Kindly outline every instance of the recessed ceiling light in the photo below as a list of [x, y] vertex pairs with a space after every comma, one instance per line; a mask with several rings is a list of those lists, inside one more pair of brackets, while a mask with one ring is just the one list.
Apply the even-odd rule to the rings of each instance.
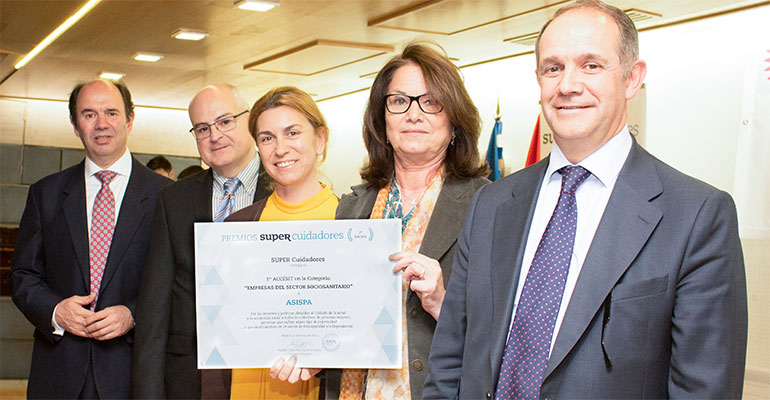
[[126, 74], [107, 72], [102, 72], [99, 76], [99, 78], [104, 79], [115, 80], [119, 80]]
[[269, 10], [281, 4], [277, 1], [257, 0], [239, 0], [235, 2], [235, 6], [241, 9], [247, 10], [264, 12]]
[[90, 0], [74, 14], [59, 26], [44, 39], [31, 51], [13, 67], [17, 70], [21, 68], [25, 65], [33, 58], [73, 25], [101, 1], [102, 0]]
[[183, 40], [190, 40], [197, 41], [202, 39], [208, 36], [209, 34], [208, 32], [200, 30], [194, 30], [190, 29], [180, 28], [172, 34], [172, 37]]
[[163, 58], [163, 55], [152, 53], [148, 53], [138, 52], [134, 57], [135, 60], [140, 61], [151, 62], [155, 62]]

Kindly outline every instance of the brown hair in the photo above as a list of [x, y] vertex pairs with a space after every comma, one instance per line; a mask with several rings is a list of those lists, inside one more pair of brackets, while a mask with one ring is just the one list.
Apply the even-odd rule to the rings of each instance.
[[613, 19], [618, 27], [620, 32], [620, 39], [618, 45], [618, 54], [621, 64], [624, 69], [624, 78], [627, 78], [634, 64], [638, 60], [639, 54], [639, 48], [638, 33], [633, 21], [625, 12], [618, 8], [605, 3], [599, 0], [579, 0], [574, 3], [570, 4], [559, 9], [552, 18], [545, 23], [541, 29], [536, 41], [535, 53], [539, 76], [539, 69], [540, 63], [539, 55], [540, 51], [539, 47], [541, 39], [547, 27], [558, 17], [572, 10], [583, 9], [592, 9], [607, 15]]
[[[298, 111], [304, 115], [315, 129], [317, 137], [320, 129], [326, 133], [326, 141], [328, 144], [329, 136], [329, 131], [328, 126], [323, 116], [314, 100], [305, 92], [295, 87], [289, 86], [285, 86], [272, 89], [255, 102], [251, 109], [249, 119], [249, 132], [256, 142], [257, 128], [257, 121], [261, 113], [267, 110], [281, 106], [288, 106]], [[326, 157], [326, 147], [325, 145], [321, 161], [324, 161]]]
[[451, 124], [454, 144], [448, 146], [443, 164], [446, 180], [455, 180], [488, 175], [488, 166], [480, 161], [478, 142], [482, 125], [478, 110], [473, 103], [465, 87], [458, 68], [443, 54], [432, 48], [425, 42], [411, 42], [404, 47], [403, 51], [389, 60], [376, 76], [370, 94], [364, 115], [363, 130], [363, 140], [369, 156], [369, 161], [361, 170], [361, 177], [372, 187], [379, 188], [385, 186], [393, 176], [395, 167], [393, 149], [386, 139], [385, 97], [396, 70], [407, 64], [417, 65], [422, 70], [429, 92], [438, 96]]

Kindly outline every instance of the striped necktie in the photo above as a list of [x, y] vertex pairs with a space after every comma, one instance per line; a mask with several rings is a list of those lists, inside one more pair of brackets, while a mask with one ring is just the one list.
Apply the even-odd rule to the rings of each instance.
[[241, 185], [241, 181], [236, 177], [227, 180], [223, 186], [224, 194], [219, 204], [216, 212], [213, 218], [214, 222], [222, 222], [233, 212], [235, 205], [235, 193]]

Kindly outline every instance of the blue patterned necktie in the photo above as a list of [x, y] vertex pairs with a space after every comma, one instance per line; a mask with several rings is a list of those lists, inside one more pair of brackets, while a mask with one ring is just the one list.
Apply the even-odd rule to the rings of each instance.
[[557, 170], [562, 176], [561, 189], [558, 202], [539, 244], [524, 283], [508, 341], [505, 348], [497, 386], [496, 399], [538, 399], [544, 371], [549, 357], [550, 348], [556, 320], [562, 299], [574, 245], [577, 217], [576, 190], [590, 175], [589, 171], [579, 166], [568, 166]]
[[219, 204], [216, 212], [213, 218], [214, 222], [222, 222], [232, 213], [235, 206], [235, 193], [241, 185], [239, 178], [230, 178], [223, 184], [224, 194]]

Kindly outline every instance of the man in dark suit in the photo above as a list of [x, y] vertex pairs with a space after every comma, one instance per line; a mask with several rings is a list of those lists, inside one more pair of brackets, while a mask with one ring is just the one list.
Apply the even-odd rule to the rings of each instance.
[[42, 179], [30, 187], [26, 208], [22, 217], [10, 279], [14, 302], [35, 327], [35, 340], [27, 393], [30, 398], [125, 398], [129, 396], [135, 306], [147, 250], [157, 195], [161, 187], [171, 182], [143, 166], [127, 150], [126, 143], [134, 118], [131, 94], [123, 84], [99, 80], [75, 86], [71, 94], [69, 104], [71, 122], [85, 149], [86, 159], [79, 164]]
[[[132, 386], [133, 396], [137, 398], [201, 398], [201, 374], [197, 368], [197, 347], [195, 297], [194, 222], [222, 221], [229, 214], [269, 195], [269, 179], [259, 173], [261, 169], [254, 140], [249, 133], [249, 106], [235, 88], [229, 85], [212, 85], [204, 88], [190, 101], [189, 112], [193, 133], [202, 160], [211, 167], [166, 188], [159, 197], [152, 234], [151, 246], [137, 306], [135, 358]], [[231, 194], [225, 185], [235, 188]]]
[[537, 70], [543, 113], [556, 138], [549, 158], [480, 190], [473, 201], [459, 243], [448, 289], [431, 349], [431, 371], [424, 390], [424, 398], [622, 398], [741, 398], [745, 359], [747, 324], [745, 275], [734, 204], [728, 194], [676, 171], [650, 155], [633, 140], [626, 125], [626, 103], [640, 89], [647, 65], [638, 59], [638, 38], [633, 22], [620, 10], [597, 1], [579, 1], [560, 10], [541, 30], [536, 48]]

